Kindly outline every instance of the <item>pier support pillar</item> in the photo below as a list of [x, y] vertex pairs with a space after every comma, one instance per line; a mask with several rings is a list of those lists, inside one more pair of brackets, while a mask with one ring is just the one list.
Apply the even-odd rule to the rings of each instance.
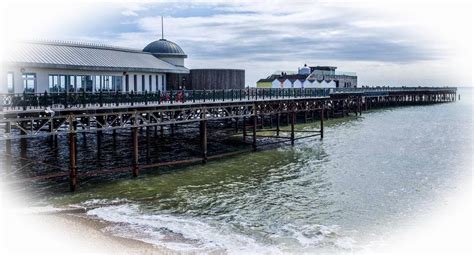
[[[9, 139], [8, 138], [5, 142], [6, 149], [5, 158], [5, 169], [7, 173], [10, 173], [11, 171], [11, 157], [12, 159], [11, 150], [11, 140]], [[11, 123], [9, 122], [8, 121], [5, 125], [5, 134], [10, 135], [11, 131]]]
[[101, 130], [100, 130], [98, 131], [97, 132], [97, 136], [96, 134], [97, 141], [96, 139], [97, 143], [97, 159], [99, 159], [100, 161], [102, 152], [101, 150], [102, 148], [102, 140], [103, 134]]
[[[8, 139], [5, 142], [6, 148], [6, 152], [10, 157], [11, 151], [11, 141], [12, 140]], [[11, 131], [11, 124], [10, 122], [6, 122], [5, 127], [5, 134], [10, 135]]]
[[75, 131], [69, 133], [69, 156], [70, 166], [69, 164], [70, 172], [69, 178], [70, 184], [70, 191], [72, 192], [76, 190], [77, 184], [77, 172], [76, 143], [76, 135]]
[[322, 140], [324, 136], [324, 104], [321, 105], [320, 116], [320, 136]]
[[150, 133], [149, 135], [150, 131], [150, 127], [148, 125], [146, 128], [145, 126], [146, 138], [146, 160], [148, 164], [150, 161]]
[[295, 135], [294, 134], [294, 129], [296, 118], [296, 112], [293, 111], [291, 114], [291, 139], [290, 137], [291, 141], [291, 145], [294, 146]]
[[200, 122], [200, 134], [201, 140], [202, 154], [202, 158], [203, 156], [202, 162], [205, 163], [207, 162], [207, 120], [203, 120], [201, 121]]
[[132, 154], [132, 177], [137, 177], [139, 173], [138, 163], [139, 161], [138, 139], [138, 127], [132, 127], [132, 141], [133, 147]]
[[277, 114], [276, 123], [276, 135], [279, 136], [280, 134], [280, 113]]
[[174, 135], [175, 133], [175, 124], [171, 124], [170, 127], [171, 131], [171, 135]]
[[243, 129], [243, 141], [246, 142], [247, 133], [246, 124], [247, 126], [246, 121], [246, 117], [244, 117], [243, 120], [243, 125], [242, 123]]
[[257, 140], [256, 136], [257, 124], [257, 116], [255, 115], [253, 116], [252, 117], [252, 130], [253, 136], [252, 145], [253, 151], [256, 151], [257, 149]]

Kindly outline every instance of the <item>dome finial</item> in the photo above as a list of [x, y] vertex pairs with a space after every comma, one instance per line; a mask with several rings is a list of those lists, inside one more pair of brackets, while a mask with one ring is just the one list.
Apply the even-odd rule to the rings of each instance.
[[162, 41], [164, 38], [164, 33], [163, 20], [163, 16], [161, 16], [161, 28], [162, 32], [161, 30], [162, 34]]

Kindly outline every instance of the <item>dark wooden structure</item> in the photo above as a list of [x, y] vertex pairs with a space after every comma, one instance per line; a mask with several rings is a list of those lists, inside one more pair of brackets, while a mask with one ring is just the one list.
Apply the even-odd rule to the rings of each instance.
[[190, 85], [190, 89], [197, 90], [211, 90], [218, 89], [216, 90], [227, 89], [245, 89], [245, 70], [239, 69], [190, 69], [190, 79], [189, 83]]

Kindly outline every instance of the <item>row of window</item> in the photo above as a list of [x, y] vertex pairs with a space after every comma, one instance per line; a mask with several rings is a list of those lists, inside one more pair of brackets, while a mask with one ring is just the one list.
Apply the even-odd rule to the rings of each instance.
[[[101, 75], [97, 76], [83, 75], [72, 75], [50, 74], [49, 77], [49, 82], [48, 86], [49, 92], [80, 92], [84, 91], [88, 92], [97, 91], [123, 91], [123, 77], [119, 76]], [[153, 86], [155, 91], [165, 91], [165, 77], [161, 75], [161, 85], [160, 87], [159, 76], [155, 74], [155, 84], [152, 83], [152, 75], [148, 75], [148, 88], [145, 83], [146, 75], [141, 75], [141, 91], [153, 91]], [[22, 73], [23, 87], [23, 91], [27, 93], [35, 93], [36, 89], [36, 73]], [[7, 93], [15, 93], [14, 78], [14, 72], [7, 72]], [[138, 75], [133, 75], [133, 90], [138, 92]], [[128, 73], [125, 77], [125, 91], [130, 91], [129, 76]], [[95, 83], [95, 89], [94, 86], [94, 81]]]
[[49, 75], [49, 88], [48, 86], [50, 92], [81, 92], [83, 91], [90, 92], [94, 91], [94, 80], [95, 82], [95, 91], [122, 91], [122, 76], [99, 76], [77, 75], [53, 75]]
[[[146, 87], [145, 81], [146, 77], [145, 75], [141, 75], [141, 90], [144, 91], [149, 90], [147, 91], [153, 91], [152, 75], [148, 75], [148, 89]], [[160, 88], [159, 76], [155, 74], [155, 82], [154, 87], [155, 85], [155, 91], [164, 91], [165, 89], [165, 77], [161, 75], [161, 86]], [[133, 75], [133, 91], [138, 91], [138, 75]], [[130, 91], [129, 77], [128, 73], [125, 77], [125, 89], [126, 91]]]
[[[26, 74], [22, 74], [23, 84], [23, 88], [25, 92], [29, 93], [33, 93], [35, 92], [36, 82], [36, 74], [32, 73], [24, 73]], [[15, 93], [14, 80], [14, 76], [12, 72], [8, 72], [7, 75], [7, 92], [10, 93]]]

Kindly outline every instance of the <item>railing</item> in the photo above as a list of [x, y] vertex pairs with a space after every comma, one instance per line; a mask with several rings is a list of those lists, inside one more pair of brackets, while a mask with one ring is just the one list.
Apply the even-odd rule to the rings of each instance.
[[431, 92], [448, 91], [452, 93], [456, 92], [456, 88], [450, 87], [364, 87], [360, 88], [287, 88], [283, 89], [279, 88], [251, 88], [231, 90], [185, 90], [158, 92], [86, 92], [68, 93], [64, 92], [58, 93], [33, 93], [11, 94], [0, 94], [0, 110], [7, 109], [20, 109], [45, 108], [49, 107], [56, 108], [101, 107], [105, 106], [138, 105], [189, 103], [240, 101], [247, 101], [264, 100], [325, 97], [332, 95], [348, 93], [357, 93], [365, 96], [382, 95], [386, 95], [390, 92], [404, 92], [429, 91]]
[[458, 89], [454, 87], [382, 87], [376, 86], [378, 87], [369, 87], [347, 88], [338, 88], [334, 89], [332, 93], [337, 93], [360, 92], [364, 93], [371, 92], [403, 92], [424, 91], [434, 91], [451, 90], [455, 92]]
[[248, 89], [232, 90], [185, 90], [158, 92], [88, 92], [68, 93], [64, 92], [58, 93], [33, 93], [11, 94], [0, 94], [0, 109], [19, 109], [44, 108], [48, 107], [59, 108], [66, 108], [98, 106], [145, 105], [187, 103], [217, 102], [236, 101], [247, 101], [276, 99], [295, 98], [322, 97], [330, 95], [331, 89], [301, 88], [284, 89], [262, 88], [246, 88]]

